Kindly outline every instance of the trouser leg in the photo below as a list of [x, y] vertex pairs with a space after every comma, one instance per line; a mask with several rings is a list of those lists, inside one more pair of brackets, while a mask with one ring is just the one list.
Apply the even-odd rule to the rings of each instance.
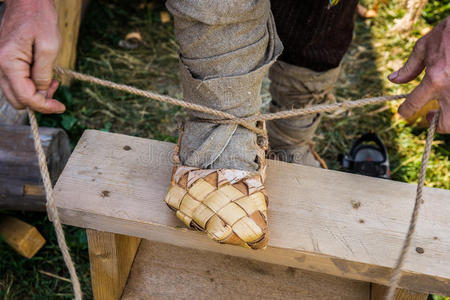
[[[271, 13], [269, 0], [225, 0], [221, 1], [175, 0], [168, 0], [166, 4], [170, 12], [174, 15], [175, 35], [180, 47], [180, 78], [185, 100], [217, 109], [242, 117], [257, 114], [260, 108], [260, 86], [265, 73], [281, 52], [282, 47], [277, 35]], [[190, 120], [186, 122], [180, 144], [180, 158], [183, 165], [204, 168], [227, 168], [253, 171], [258, 168], [255, 159], [258, 148], [255, 134], [247, 129], [236, 125], [219, 125], [202, 121], [218, 117], [192, 111], [189, 112]]]
[[[335, 100], [330, 92], [338, 77], [340, 63], [351, 42], [353, 31], [355, 9], [357, 4], [357, 0], [340, 0], [336, 5], [331, 6], [329, 0], [306, 1], [286, 0], [272, 0], [272, 9], [279, 34], [285, 49], [278, 62], [271, 67], [269, 74], [271, 81], [270, 91], [273, 99], [270, 108], [271, 112], [295, 108], [303, 108], [315, 105], [331, 103]], [[275, 120], [268, 122], [269, 143], [273, 154], [280, 160], [314, 166], [319, 166], [311, 151], [310, 143], [321, 120], [321, 114], [312, 114], [304, 116], [286, 119]]]
[[[279, 36], [284, 46], [284, 50], [280, 58], [280, 60], [289, 64], [310, 69], [317, 72], [323, 72], [338, 67], [350, 44], [353, 36], [354, 20], [355, 13], [358, 0], [305, 0], [301, 1], [295, 0], [271, 0], [271, 7]], [[330, 6], [330, 2], [337, 3]]]
[[[272, 101], [270, 107], [270, 112], [275, 112], [297, 108], [304, 108], [321, 104], [326, 104], [334, 102], [334, 97], [330, 92], [339, 74], [339, 67], [323, 72], [316, 72], [306, 68], [294, 66], [278, 60], [271, 68], [269, 72], [269, 77], [271, 81], [270, 91], [272, 96]], [[318, 163], [312, 154], [311, 143], [313, 137], [321, 119], [321, 113], [313, 114], [285, 119], [272, 120], [267, 123], [267, 127], [271, 152], [276, 158], [287, 162], [296, 163], [311, 166], [318, 166]]]

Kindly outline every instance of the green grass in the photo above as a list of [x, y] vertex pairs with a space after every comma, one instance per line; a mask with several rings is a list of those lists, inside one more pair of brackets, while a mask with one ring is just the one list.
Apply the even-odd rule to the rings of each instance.
[[[181, 98], [177, 70], [177, 47], [174, 37], [172, 24], [161, 24], [158, 16], [163, 4], [155, 5], [140, 0], [118, 1], [94, 0], [83, 21], [78, 48], [77, 70], [84, 73]], [[177, 122], [187, 115], [180, 108], [104, 88], [78, 82], [74, 82], [70, 89], [66, 88], [59, 89], [57, 96], [69, 107], [63, 115], [39, 116], [40, 125], [65, 128], [74, 146], [84, 130], [90, 128], [174, 142], [177, 134]], [[396, 1], [390, 1], [387, 6], [382, 6], [376, 19], [370, 20], [357, 20], [354, 41], [343, 63], [341, 75], [335, 89], [337, 99], [343, 100], [411, 91], [419, 81], [397, 87], [387, 81], [386, 76], [403, 64], [424, 27], [430, 26], [423, 19], [416, 25], [412, 34], [406, 37], [386, 33], [397, 18], [403, 15], [404, 11], [396, 6]], [[409, 126], [394, 113], [400, 102], [390, 104], [366, 107], [337, 115], [332, 114], [325, 117], [316, 139], [318, 151], [332, 169], [340, 169], [336, 159], [338, 154], [348, 151], [353, 141], [359, 134], [372, 130], [381, 136], [389, 150], [393, 180], [415, 183], [417, 179], [426, 130]], [[69, 277], [58, 249], [53, 229], [43, 213], [30, 213], [5, 212], [35, 225], [48, 241], [42, 250], [32, 259], [28, 260], [21, 257], [9, 248], [4, 242], [0, 242], [0, 299], [50, 299], [71, 298], [71, 287], [69, 283], [43, 274], [38, 271], [43, 271], [67, 278]], [[436, 187], [450, 189], [449, 170], [450, 136], [437, 135], [430, 160], [426, 185]], [[83, 230], [71, 227], [65, 227], [68, 242], [77, 265], [86, 299], [92, 298], [89, 281], [89, 268], [86, 237]], [[440, 1], [431, 1], [424, 14], [427, 21], [434, 24], [447, 13], [448, 0], [442, 2], [442, 10], [436, 8]], [[119, 42], [131, 31], [139, 31], [143, 38], [143, 44], [135, 50], [120, 49]], [[268, 83], [266, 79], [263, 90], [263, 98], [266, 103], [270, 96], [267, 91]], [[445, 11], [437, 16], [432, 11]]]

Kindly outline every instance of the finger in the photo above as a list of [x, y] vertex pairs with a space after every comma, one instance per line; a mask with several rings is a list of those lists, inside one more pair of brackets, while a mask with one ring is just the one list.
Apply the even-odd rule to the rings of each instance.
[[[447, 114], [444, 113], [444, 111], [441, 111], [439, 118], [437, 127], [436, 132], [439, 133], [450, 133], [450, 127], [449, 120], [450, 116], [447, 112]], [[434, 111], [429, 111], [426, 116], [427, 120], [429, 124], [432, 124], [433, 120], [434, 117], [437, 112], [436, 110], [432, 110]], [[446, 119], [447, 121], [447, 122], [445, 121]]]
[[418, 40], [416, 44], [413, 49], [413, 50], [404, 66], [397, 71], [389, 75], [388, 78], [391, 82], [396, 83], [405, 83], [410, 81], [417, 77], [421, 73], [425, 67], [425, 61], [424, 63], [425, 53], [425, 47], [424, 43], [427, 42], [423, 39]]
[[450, 108], [448, 104], [448, 101], [440, 101], [441, 106], [441, 110], [438, 123], [437, 130], [438, 133], [450, 133]]
[[61, 113], [65, 111], [65, 106], [57, 100], [53, 99], [48, 99], [41, 93], [36, 90], [34, 83], [31, 79], [27, 78], [17, 78], [13, 81], [8, 79], [14, 93], [16, 99], [22, 104], [31, 108], [36, 111], [47, 114], [54, 113]]
[[0, 84], [1, 90], [3, 94], [11, 105], [14, 108], [18, 110], [24, 109], [26, 107], [25, 106], [18, 102], [15, 98], [14, 94], [11, 89], [7, 80], [2, 76], [0, 78]]
[[53, 98], [54, 94], [58, 88], [59, 86], [59, 82], [56, 80], [52, 80], [52, 81], [47, 91], [47, 98]]
[[37, 39], [34, 46], [34, 59], [32, 68], [31, 73], [31, 77], [36, 86], [37, 90], [47, 90], [52, 82], [54, 64], [55, 64], [59, 49], [59, 45], [58, 40], [54, 39]]
[[401, 116], [407, 119], [411, 117], [425, 105], [435, 97], [434, 93], [434, 89], [432, 89], [431, 82], [428, 75], [425, 76], [419, 85], [411, 92], [403, 103], [399, 106], [398, 112]]

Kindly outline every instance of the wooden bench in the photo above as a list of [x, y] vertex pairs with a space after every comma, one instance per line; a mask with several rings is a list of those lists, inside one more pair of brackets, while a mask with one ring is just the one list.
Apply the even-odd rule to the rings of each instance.
[[[201, 233], [185, 229], [162, 200], [169, 186], [172, 165], [171, 160], [174, 145], [170, 143], [96, 131], [87, 130], [80, 140], [55, 187], [55, 195], [59, 212], [63, 223], [87, 229], [93, 290], [96, 299], [130, 299], [223, 298], [352, 299], [381, 299], [391, 271], [400, 250], [408, 225], [415, 195], [415, 185], [273, 161], [269, 161], [267, 187], [269, 198], [269, 221], [272, 237], [266, 250], [255, 251], [233, 246], [216, 244]], [[450, 191], [425, 187], [424, 203], [398, 292], [397, 299], [426, 299], [428, 293], [450, 295]]]

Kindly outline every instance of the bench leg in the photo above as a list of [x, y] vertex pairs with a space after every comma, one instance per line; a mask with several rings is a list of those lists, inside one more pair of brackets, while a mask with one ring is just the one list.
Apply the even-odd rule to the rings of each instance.
[[[397, 300], [425, 300], [429, 297], [427, 293], [418, 293], [404, 289], [397, 289], [394, 299]], [[388, 287], [381, 285], [373, 283], [371, 285], [371, 300], [384, 300]]]
[[120, 298], [124, 288], [139, 245], [141, 240], [140, 238], [88, 229], [86, 231], [88, 239], [91, 277], [93, 294], [95, 300], [115, 300]]

